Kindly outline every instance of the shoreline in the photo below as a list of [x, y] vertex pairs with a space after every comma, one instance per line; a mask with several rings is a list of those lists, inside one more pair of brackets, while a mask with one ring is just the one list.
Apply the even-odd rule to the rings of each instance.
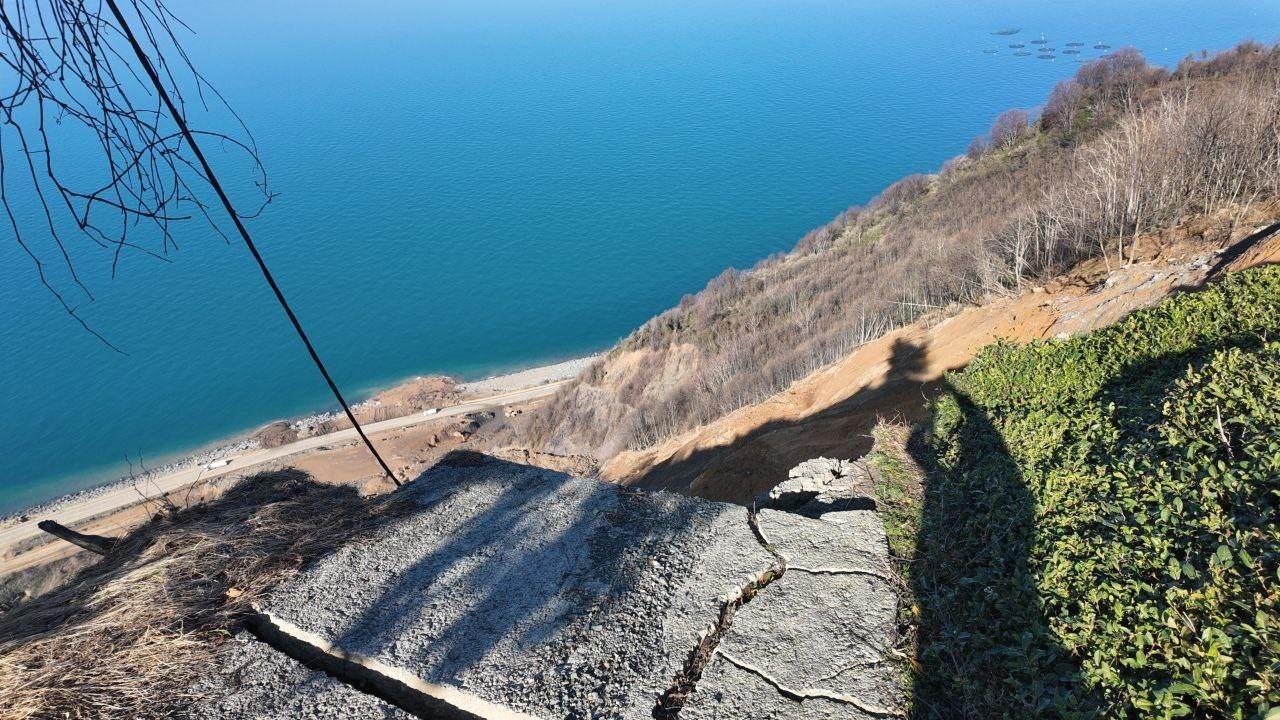
[[[144, 485], [152, 479], [264, 448], [254, 437], [257, 432], [270, 425], [283, 422], [292, 426], [305, 425], [315, 426], [323, 422], [344, 419], [342, 411], [324, 410], [299, 416], [276, 419], [247, 430], [240, 431], [181, 455], [178, 459], [147, 469], [132, 476], [123, 476], [104, 480], [94, 485], [0, 514], [0, 529], [11, 527], [32, 515], [53, 513], [115, 491]], [[454, 382], [464, 401], [478, 398], [482, 395], [498, 395], [574, 378], [600, 354], [592, 354], [555, 363], [535, 366], [471, 381]], [[416, 375], [373, 392], [368, 397], [351, 405], [353, 412], [365, 411], [382, 405], [379, 398], [416, 383], [427, 377], [449, 377]], [[371, 425], [372, 421], [362, 420], [362, 426]]]

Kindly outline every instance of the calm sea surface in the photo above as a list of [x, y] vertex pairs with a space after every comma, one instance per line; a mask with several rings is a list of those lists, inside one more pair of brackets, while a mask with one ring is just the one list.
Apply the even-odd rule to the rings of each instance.
[[[1224, 48], [1247, 36], [1273, 42], [1280, 34], [1280, 5], [1272, 0], [874, 2], [839, 0], [420, 2], [171, 0], [170, 5], [197, 33], [185, 42], [194, 60], [255, 132], [277, 198], [250, 227], [339, 382], [355, 397], [412, 374], [442, 372], [471, 377], [562, 359], [605, 347], [722, 270], [790, 247], [804, 232], [905, 174], [937, 168], [1008, 107], [1033, 107], [1077, 66], [1069, 55], [1050, 61], [1012, 56], [1007, 44], [1045, 36], [1060, 52], [1068, 41], [1134, 46], [1166, 65], [1193, 51]], [[191, 229], [169, 264], [128, 256], [113, 280], [105, 254], [86, 273], [98, 299], [81, 307], [86, 318], [130, 355], [112, 354], [61, 314], [10, 237], [0, 237], [0, 513], [119, 475], [126, 452], [155, 463], [272, 419], [328, 407], [332, 401], [243, 248]], [[1012, 39], [991, 34], [1008, 26], [1022, 29]]]

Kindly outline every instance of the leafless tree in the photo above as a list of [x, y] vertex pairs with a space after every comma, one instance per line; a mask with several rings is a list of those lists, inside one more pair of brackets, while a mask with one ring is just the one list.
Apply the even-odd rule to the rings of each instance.
[[877, 208], [884, 208], [893, 213], [906, 204], [912, 201], [927, 191], [929, 186], [929, 176], [917, 173], [905, 177], [897, 181], [884, 190], [872, 201], [870, 205]]
[[971, 141], [966, 151], [966, 156], [971, 159], [976, 159], [980, 157], [989, 150], [989, 145], [985, 137], [977, 136]]
[[[272, 199], [253, 137], [230, 106], [193, 66], [177, 35], [186, 28], [161, 0], [3, 0], [0, 5], [3, 39], [0, 61], [11, 72], [11, 87], [0, 98], [0, 200], [15, 240], [33, 263], [39, 279], [70, 317], [113, 349], [119, 350], [80, 317], [77, 300], [94, 298], [78, 268], [92, 250], [108, 252], [113, 275], [127, 250], [163, 259], [175, 245], [174, 225], [195, 218], [227, 242], [221, 223], [229, 223], [249, 251], [327, 385], [386, 476], [398, 485], [400, 481], [369, 441], [243, 224]], [[249, 211], [239, 211], [211, 164], [205, 147], [241, 153], [257, 196]], [[196, 128], [187, 115], [196, 108], [228, 117], [235, 130], [231, 133]], [[37, 203], [42, 220], [37, 227], [25, 227], [20, 208], [26, 202]], [[91, 154], [62, 153], [62, 148], [87, 141], [97, 150]], [[86, 242], [75, 242], [63, 229], [69, 226]], [[98, 164], [85, 180], [85, 163]]]
[[[208, 179], [193, 158], [189, 144], [141, 73], [128, 40], [103, 3], [83, 0], [5, 0], [0, 6], [3, 39], [0, 61], [8, 70], [8, 86], [0, 100], [0, 199], [11, 234], [31, 261], [42, 284], [70, 316], [106, 344], [115, 347], [86, 323], [77, 310], [80, 302], [93, 300], [93, 291], [82, 278], [81, 266], [97, 256], [110, 263], [113, 276], [125, 252], [139, 252], [163, 260], [176, 245], [175, 226], [182, 221], [197, 219], [226, 240], [208, 202]], [[259, 198], [242, 217], [254, 217], [272, 197], [253, 137], [222, 97], [192, 65], [177, 36], [185, 28], [160, 0], [130, 0], [131, 20], [167, 91], [184, 117], [190, 108], [217, 112], [233, 125], [231, 131], [191, 130], [211, 144], [243, 155], [238, 165], [249, 171], [249, 186]], [[41, 220], [33, 222], [20, 209], [33, 202]], [[86, 142], [98, 152], [85, 153]]]
[[1084, 88], [1077, 80], [1069, 79], [1058, 83], [1050, 94], [1040, 117], [1041, 127], [1046, 130], [1058, 130], [1067, 136], [1073, 135], [1084, 96]]
[[1082, 65], [1075, 78], [1082, 86], [1096, 91], [1096, 110], [1110, 104], [1130, 110], [1135, 107], [1142, 90], [1149, 86], [1163, 75], [1163, 71], [1150, 66], [1139, 51], [1131, 47], [1125, 47]]
[[991, 145], [998, 148], [1004, 148], [1012, 145], [1025, 136], [1028, 130], [1028, 115], [1025, 111], [1017, 109], [1011, 109], [1002, 113], [997, 117], [990, 130], [990, 137]]

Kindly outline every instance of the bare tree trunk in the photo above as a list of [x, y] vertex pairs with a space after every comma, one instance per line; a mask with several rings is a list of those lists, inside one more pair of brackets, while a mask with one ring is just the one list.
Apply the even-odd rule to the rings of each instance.
[[117, 539], [102, 536], [79, 533], [51, 520], [45, 520], [38, 523], [39, 529], [67, 542], [71, 543], [91, 552], [101, 555], [106, 555], [111, 550]]

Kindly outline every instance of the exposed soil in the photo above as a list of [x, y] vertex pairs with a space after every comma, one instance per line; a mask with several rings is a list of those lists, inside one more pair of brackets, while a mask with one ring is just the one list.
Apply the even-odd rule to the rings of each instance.
[[599, 464], [595, 459], [584, 455], [563, 455], [520, 448], [503, 448], [487, 452], [490, 456], [518, 464], [529, 465], [564, 473], [578, 477], [596, 476], [599, 472]]
[[261, 447], [268, 448], [279, 447], [294, 442], [299, 439], [299, 432], [287, 421], [277, 421], [267, 425], [256, 431], [250, 436], [251, 440], [257, 442]]
[[821, 456], [855, 459], [870, 450], [872, 429], [880, 418], [916, 421], [944, 372], [964, 367], [983, 347], [998, 339], [1024, 342], [1034, 339], [1069, 336], [1114, 323], [1134, 310], [1152, 306], [1174, 292], [1198, 287], [1219, 273], [1280, 260], [1280, 233], [1258, 232], [1280, 218], [1280, 208], [1272, 205], [1239, 220], [1228, 213], [1192, 221], [1177, 228], [1140, 239], [1140, 255], [1132, 263], [1112, 268], [1102, 259], [1089, 260], [1048, 285], [922, 320], [863, 346], [844, 359], [810, 375], [775, 396], [645, 450], [622, 452], [603, 465], [602, 477], [623, 484], [678, 491], [714, 499], [745, 502], [787, 478], [787, 470], [803, 460]]

